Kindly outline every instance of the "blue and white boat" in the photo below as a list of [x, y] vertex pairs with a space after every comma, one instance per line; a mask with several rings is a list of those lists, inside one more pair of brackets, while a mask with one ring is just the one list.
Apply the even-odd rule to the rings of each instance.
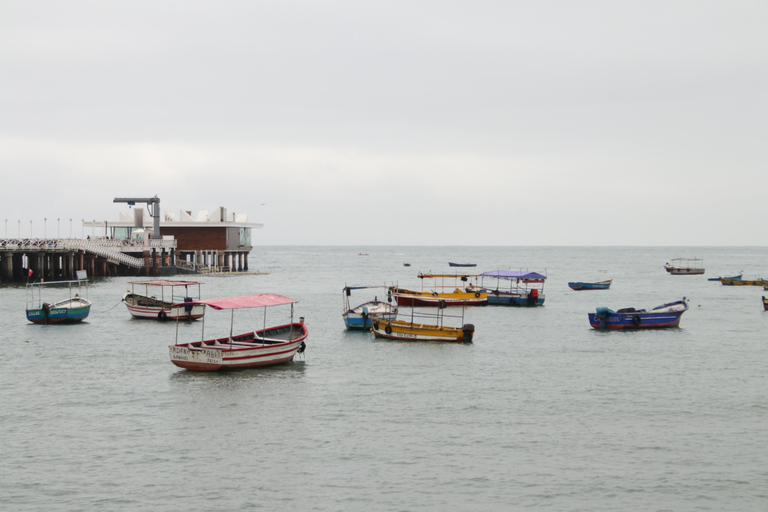
[[547, 276], [536, 272], [526, 271], [495, 270], [480, 274], [480, 283], [479, 288], [481, 293], [487, 293], [487, 305], [498, 305], [528, 307], [543, 306], [545, 299], [543, 291], [543, 286]]
[[[76, 323], [85, 320], [89, 315], [92, 303], [87, 297], [87, 281], [85, 271], [77, 271], [78, 280], [47, 282], [36, 282], [27, 284], [26, 316], [29, 321], [36, 324]], [[42, 288], [50, 289], [54, 288], [68, 287], [68, 297], [52, 303], [44, 302], [42, 298]], [[86, 297], [81, 296], [83, 286], [85, 286]], [[73, 289], [76, 284], [78, 289]]]
[[612, 330], [623, 329], [641, 329], [675, 327], [679, 326], [680, 320], [683, 313], [688, 310], [688, 304], [684, 296], [682, 300], [661, 305], [650, 310], [630, 308], [625, 308], [614, 311], [605, 307], [596, 307], [596, 313], [588, 313], [589, 323], [594, 329], [608, 329]]
[[[377, 289], [381, 289], [386, 293], [387, 287], [382, 285], [358, 284], [357, 285], [345, 286], [343, 290], [343, 318], [347, 329], [354, 330], [369, 330], [372, 326], [372, 319], [391, 320], [395, 320], [397, 316], [398, 310], [397, 306], [390, 303], [379, 300], [375, 295], [374, 299], [354, 307], [350, 307], [350, 299], [352, 290]], [[387, 300], [391, 300], [389, 296]]]

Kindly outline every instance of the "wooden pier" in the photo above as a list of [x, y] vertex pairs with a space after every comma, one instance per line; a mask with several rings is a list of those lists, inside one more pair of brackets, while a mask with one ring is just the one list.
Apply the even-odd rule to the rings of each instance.
[[13, 239], [0, 239], [0, 282], [27, 281], [30, 277], [35, 280], [74, 280], [77, 270], [85, 270], [89, 276], [157, 275], [165, 268], [173, 267], [174, 272], [176, 240], [148, 240], [140, 244], [132, 243], [128, 241], [108, 239], [86, 240], [81, 239], [23, 238]]

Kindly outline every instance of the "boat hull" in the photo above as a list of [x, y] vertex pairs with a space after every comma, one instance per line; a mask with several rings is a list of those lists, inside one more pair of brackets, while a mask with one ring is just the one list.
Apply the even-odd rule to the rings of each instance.
[[768, 310], [768, 299], [764, 296], [763, 295], [762, 299], [764, 307], [764, 310]]
[[546, 298], [542, 292], [535, 296], [530, 293], [526, 294], [497, 291], [487, 291], [487, 304], [490, 305], [513, 306], [518, 307], [534, 307], [543, 306]]
[[766, 283], [766, 281], [762, 279], [756, 280], [749, 280], [729, 278], [719, 278], [720, 282], [724, 285], [733, 286], [764, 286]]
[[439, 308], [443, 307], [460, 306], [482, 306], [487, 304], [488, 300], [488, 294], [479, 292], [461, 292], [461, 291], [449, 293], [427, 292], [421, 292], [400, 289], [393, 290], [392, 294], [398, 306], [413, 307], [435, 307]]
[[588, 290], [602, 290], [609, 289], [612, 283], [612, 279], [608, 281], [600, 282], [569, 282], [568, 285], [571, 289], [579, 291]]
[[37, 324], [47, 324], [74, 323], [81, 322], [89, 316], [91, 304], [75, 307], [53, 307], [48, 311], [44, 308], [30, 309], [26, 310], [27, 319], [31, 322]]
[[[361, 311], [362, 306], [359, 306], [346, 312], [342, 315], [347, 329], [352, 330], [371, 330], [373, 320], [377, 319], [386, 320], [394, 320], [397, 316], [397, 307], [385, 303], [386, 309], [378, 308], [370, 308], [367, 312]], [[378, 312], [377, 309], [383, 309]]]
[[303, 352], [305, 346], [304, 341], [308, 335], [308, 331], [304, 323], [295, 323], [231, 337], [192, 343], [169, 345], [170, 359], [175, 365], [188, 370], [201, 371], [236, 370], [283, 364], [292, 361], [297, 353]]
[[701, 268], [667, 268], [667, 272], [673, 275], [700, 275], [705, 273], [705, 269]]
[[474, 333], [474, 326], [471, 324], [465, 324], [462, 328], [444, 327], [435, 325], [419, 324], [404, 321], [392, 320], [378, 320], [373, 322], [372, 330], [376, 338], [410, 341], [430, 341], [453, 342], [472, 342]]
[[205, 306], [200, 304], [175, 305], [171, 302], [159, 300], [155, 298], [133, 293], [126, 293], [122, 299], [130, 313], [135, 318], [165, 320], [195, 320], [203, 317], [205, 313]]

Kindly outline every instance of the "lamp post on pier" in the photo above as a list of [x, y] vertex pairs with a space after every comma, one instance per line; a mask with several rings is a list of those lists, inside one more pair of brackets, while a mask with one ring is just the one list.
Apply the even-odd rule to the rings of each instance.
[[57, 239], [60, 238], [60, 218], [57, 218]]
[[47, 237], [47, 217], [44, 217], [44, 237], [42, 238], [46, 239]]

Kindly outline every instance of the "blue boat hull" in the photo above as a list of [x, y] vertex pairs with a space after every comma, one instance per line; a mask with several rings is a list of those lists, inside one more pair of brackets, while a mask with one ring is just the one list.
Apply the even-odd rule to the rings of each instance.
[[28, 321], [38, 324], [76, 323], [81, 321], [88, 317], [90, 310], [90, 305], [82, 307], [74, 308], [54, 308], [47, 312], [43, 308], [26, 310], [26, 314]]
[[499, 293], [498, 295], [493, 292], [488, 292], [487, 301], [487, 305], [499, 305], [521, 307], [535, 307], [543, 305], [545, 300], [544, 296], [540, 295], [537, 297], [526, 296], [518, 294], [513, 295], [509, 294]]
[[568, 285], [571, 289], [579, 291], [584, 290], [600, 290], [609, 289], [612, 283], [610, 282], [595, 283], [579, 282], [569, 282]]
[[352, 330], [370, 330], [372, 327], [372, 320], [376, 318], [384, 320], [395, 320], [397, 317], [397, 313], [392, 314], [378, 315], [375, 317], [367, 316], [363, 317], [359, 315], [349, 315], [344, 317], [344, 320], [346, 328]]

